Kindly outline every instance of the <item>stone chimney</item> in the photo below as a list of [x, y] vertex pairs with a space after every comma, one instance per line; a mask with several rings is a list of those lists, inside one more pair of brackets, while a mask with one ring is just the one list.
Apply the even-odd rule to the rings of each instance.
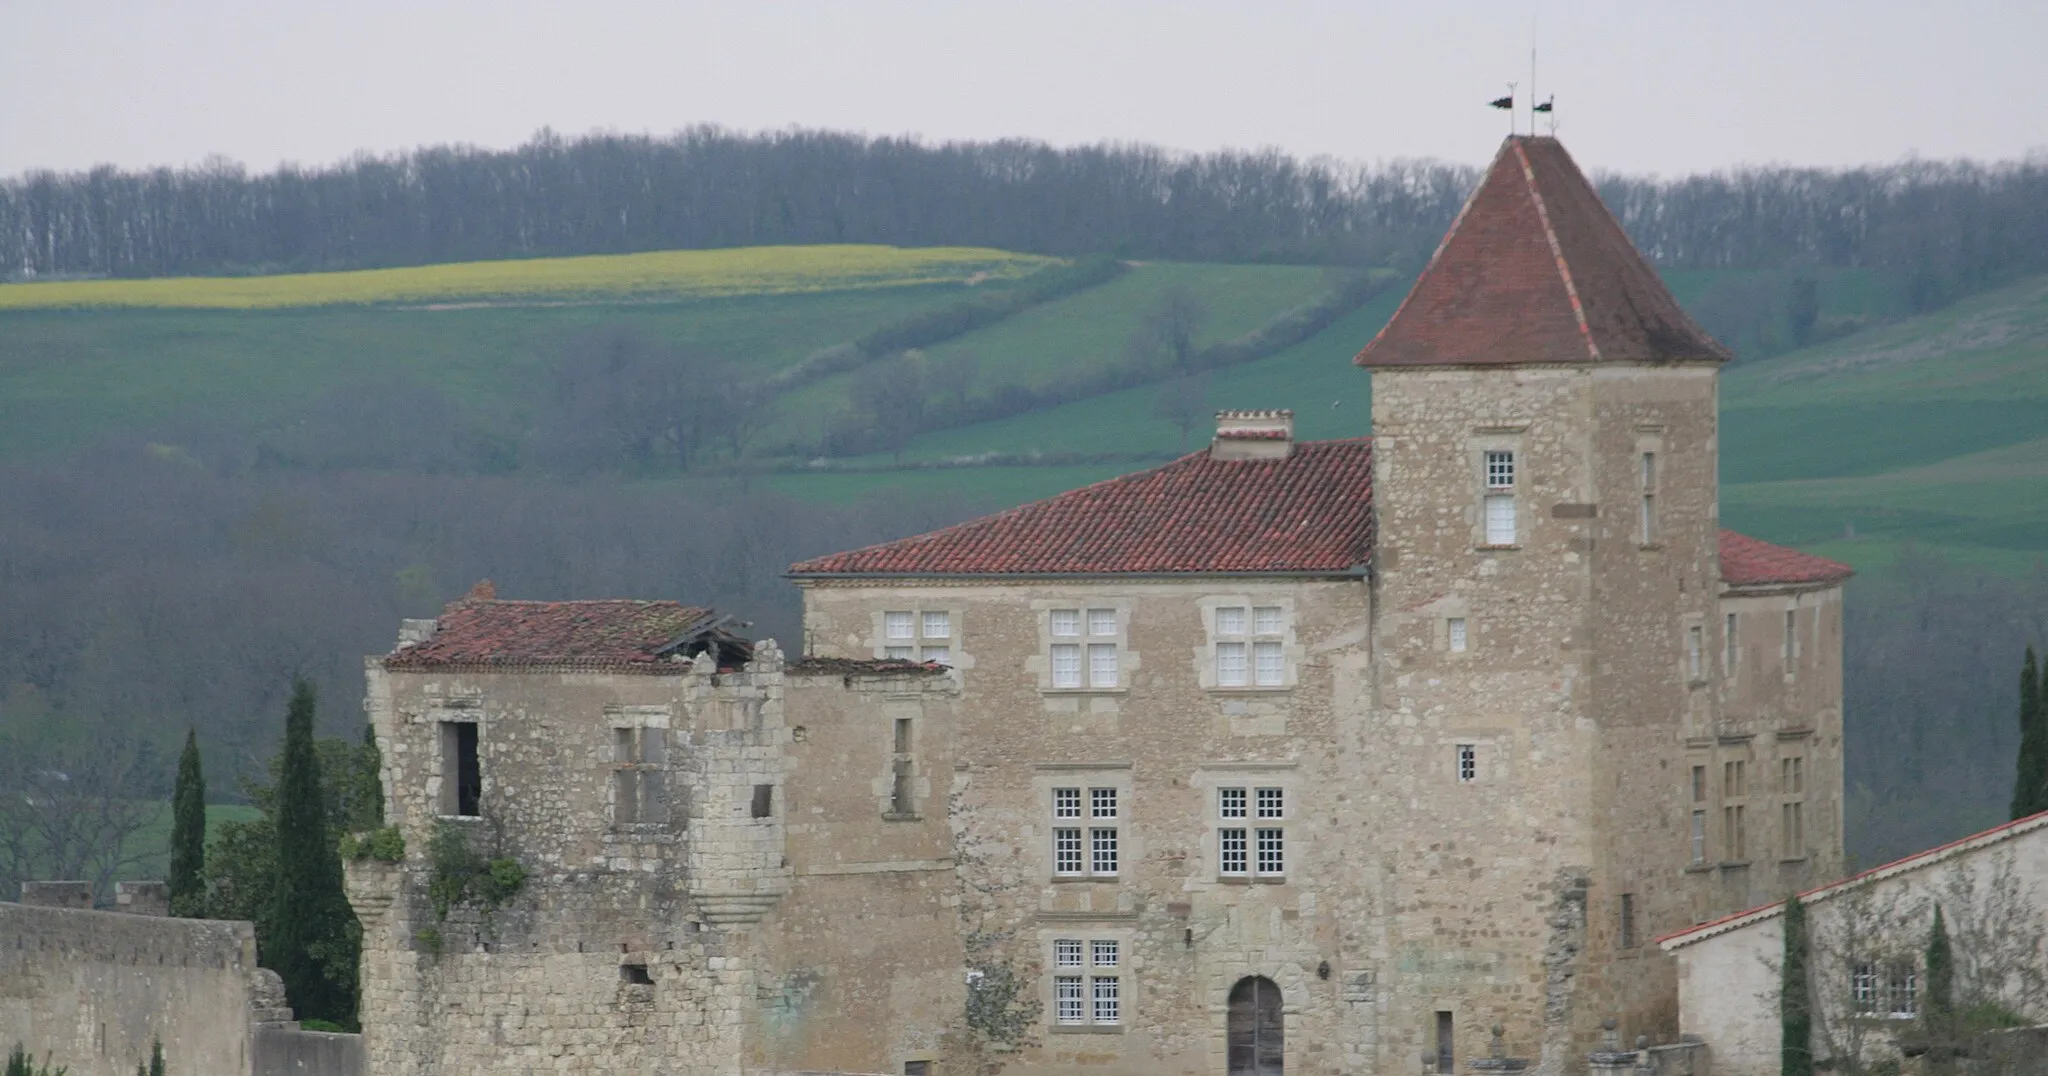
[[1219, 460], [1249, 460], [1284, 459], [1290, 455], [1293, 443], [1293, 411], [1282, 410], [1227, 410], [1217, 412], [1217, 428], [1211, 449], [1211, 458]]
[[398, 645], [402, 648], [431, 641], [438, 628], [438, 620], [431, 618], [403, 618], [401, 622]]

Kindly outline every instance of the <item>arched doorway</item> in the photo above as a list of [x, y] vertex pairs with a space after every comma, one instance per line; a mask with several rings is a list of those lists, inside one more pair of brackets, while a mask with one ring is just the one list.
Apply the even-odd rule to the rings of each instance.
[[1251, 975], [1236, 983], [1229, 994], [1227, 1020], [1227, 1059], [1229, 1076], [1279, 1076], [1283, 1073], [1284, 1027], [1281, 991], [1270, 979]]

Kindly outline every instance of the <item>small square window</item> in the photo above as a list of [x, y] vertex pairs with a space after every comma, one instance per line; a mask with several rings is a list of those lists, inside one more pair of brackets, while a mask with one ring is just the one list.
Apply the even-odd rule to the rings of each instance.
[[927, 639], [943, 639], [950, 638], [950, 614], [945, 611], [928, 611], [923, 613], [922, 624], [922, 636]]
[[1095, 976], [1092, 981], [1094, 1009], [1094, 1023], [1101, 1025], [1116, 1025], [1120, 1019], [1119, 979], [1114, 976]]
[[1284, 620], [1282, 608], [1276, 606], [1254, 607], [1254, 633], [1262, 635], [1275, 635], [1284, 633]]
[[1119, 962], [1119, 943], [1114, 940], [1094, 940], [1091, 946], [1092, 964], [1097, 967], [1116, 967]]
[[884, 613], [884, 635], [889, 640], [907, 640], [915, 638], [913, 627], [913, 614], [908, 611], [890, 611]]
[[1448, 649], [1452, 652], [1465, 652], [1468, 646], [1467, 625], [1466, 619], [1462, 617], [1454, 617], [1447, 620]]
[[1245, 609], [1241, 607], [1218, 607], [1215, 612], [1217, 634], [1235, 636], [1245, 634]]
[[1118, 791], [1114, 788], [1094, 788], [1090, 790], [1091, 802], [1091, 817], [1098, 819], [1114, 819], [1118, 817]]
[[1080, 611], [1073, 609], [1055, 609], [1050, 611], [1050, 633], [1056, 637], [1073, 637], [1080, 635]]
[[1491, 489], [1512, 489], [1515, 484], [1515, 466], [1514, 453], [1510, 451], [1487, 451], [1484, 456], [1486, 488]]
[[1247, 817], [1247, 797], [1246, 790], [1242, 788], [1220, 788], [1219, 793], [1219, 817], [1227, 819]]
[[1077, 788], [1056, 788], [1054, 792], [1054, 818], [1081, 818], [1081, 790]]
[[1264, 819], [1276, 819], [1284, 817], [1284, 797], [1283, 790], [1278, 788], [1258, 788], [1257, 793], [1257, 817]]
[[1055, 995], [1056, 999], [1055, 1020], [1062, 1025], [1077, 1025], [1086, 1023], [1086, 1009], [1083, 980], [1082, 976], [1057, 976], [1055, 980]]
[[1458, 744], [1456, 748], [1457, 779], [1461, 782], [1474, 782], [1477, 775], [1476, 744]]
[[914, 650], [911, 646], [889, 646], [884, 648], [884, 659], [908, 661], [913, 660]]
[[1079, 828], [1055, 828], [1053, 832], [1055, 857], [1055, 873], [1061, 875], [1078, 875], [1083, 873], [1082, 832]]
[[1059, 939], [1054, 942], [1055, 968], [1077, 968], [1083, 966], [1083, 944], [1080, 940], [1068, 939]]
[[1089, 609], [1088, 614], [1088, 628], [1090, 636], [1103, 637], [1114, 637], [1117, 633], [1117, 617], [1115, 609]]
[[1285, 874], [1284, 839], [1284, 830], [1277, 828], [1261, 828], [1256, 831], [1257, 874], [1264, 876], [1278, 876]]
[[950, 648], [946, 646], [924, 646], [919, 653], [921, 662], [945, 665], [950, 663]]

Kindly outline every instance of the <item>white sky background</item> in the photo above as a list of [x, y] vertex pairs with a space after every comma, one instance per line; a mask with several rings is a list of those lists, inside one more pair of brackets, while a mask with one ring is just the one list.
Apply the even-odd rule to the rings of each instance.
[[1360, 160], [1426, 156], [1481, 164], [1506, 130], [1506, 115], [1483, 107], [1514, 79], [1527, 97], [1533, 16], [1540, 96], [1557, 95], [1560, 135], [1590, 169], [1671, 175], [1761, 162], [1835, 166], [1920, 157], [2012, 158], [2048, 144], [2048, 1], [1906, 3], [1895, 0], [1688, 0], [1364, 3], [1360, 0], [1009, 2], [891, 0], [697, 3], [440, 0], [0, 0], [0, 177], [37, 169], [191, 164], [218, 152], [259, 169], [449, 142], [510, 147], [545, 125], [569, 136], [596, 129], [661, 134], [706, 121], [741, 130], [806, 126], [952, 140], [1026, 136], [1062, 145], [1124, 139], [1192, 150], [1267, 147]]

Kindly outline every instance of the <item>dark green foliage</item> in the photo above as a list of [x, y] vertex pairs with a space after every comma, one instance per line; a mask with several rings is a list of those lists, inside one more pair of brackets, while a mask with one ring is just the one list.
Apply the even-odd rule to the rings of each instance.
[[1788, 332], [1795, 347], [1804, 347], [1812, 342], [1820, 310], [1818, 281], [1811, 277], [1802, 276], [1794, 279], [1789, 290], [1786, 308], [1786, 316]]
[[47, 1055], [42, 1066], [37, 1068], [32, 1057], [22, 1044], [17, 1043], [8, 1055], [3, 1076], [64, 1076], [69, 1069], [63, 1068], [51, 1069]]
[[1955, 1012], [1954, 979], [1954, 957], [1942, 909], [1936, 905], [1925, 954], [1926, 990], [1925, 1019], [1932, 1035], [1938, 1039], [1952, 1032]]
[[1783, 917], [1783, 950], [1780, 969], [1781, 1076], [1813, 1076], [1814, 1062], [1811, 1045], [1813, 1028], [1811, 985], [1809, 967], [1809, 941], [1806, 909], [1795, 893], [1786, 899]]
[[168, 884], [171, 915], [195, 918], [204, 914], [206, 901], [204, 877], [205, 837], [205, 784], [195, 730], [188, 730], [188, 736], [180, 759], [173, 799], [173, 820], [170, 838]]
[[377, 745], [374, 727], [366, 723], [354, 771], [354, 788], [351, 798], [350, 828], [360, 831], [374, 830], [384, 826], [384, 804], [381, 783], [381, 754]]
[[2048, 809], [2048, 706], [2044, 706], [2043, 680], [2033, 647], [2029, 646], [2025, 652], [2020, 679], [2019, 719], [2021, 736], [2010, 816], [2016, 820]]
[[153, 1039], [150, 1059], [146, 1062], [138, 1063], [137, 1076], [165, 1076], [166, 1070], [161, 1039]]
[[259, 922], [262, 963], [280, 974], [292, 1006], [301, 1018], [320, 1018], [351, 1025], [354, 1019], [356, 962], [360, 945], [360, 929], [345, 899], [335, 837], [329, 826], [320, 765], [313, 739], [315, 696], [311, 683], [301, 680], [295, 682], [288, 714], [274, 813], [276, 871], [268, 910]]
[[401, 861], [404, 856], [405, 846], [402, 834], [395, 826], [385, 826], [365, 834], [345, 834], [338, 843], [342, 859], [360, 861], [373, 859], [381, 862], [394, 863]]

